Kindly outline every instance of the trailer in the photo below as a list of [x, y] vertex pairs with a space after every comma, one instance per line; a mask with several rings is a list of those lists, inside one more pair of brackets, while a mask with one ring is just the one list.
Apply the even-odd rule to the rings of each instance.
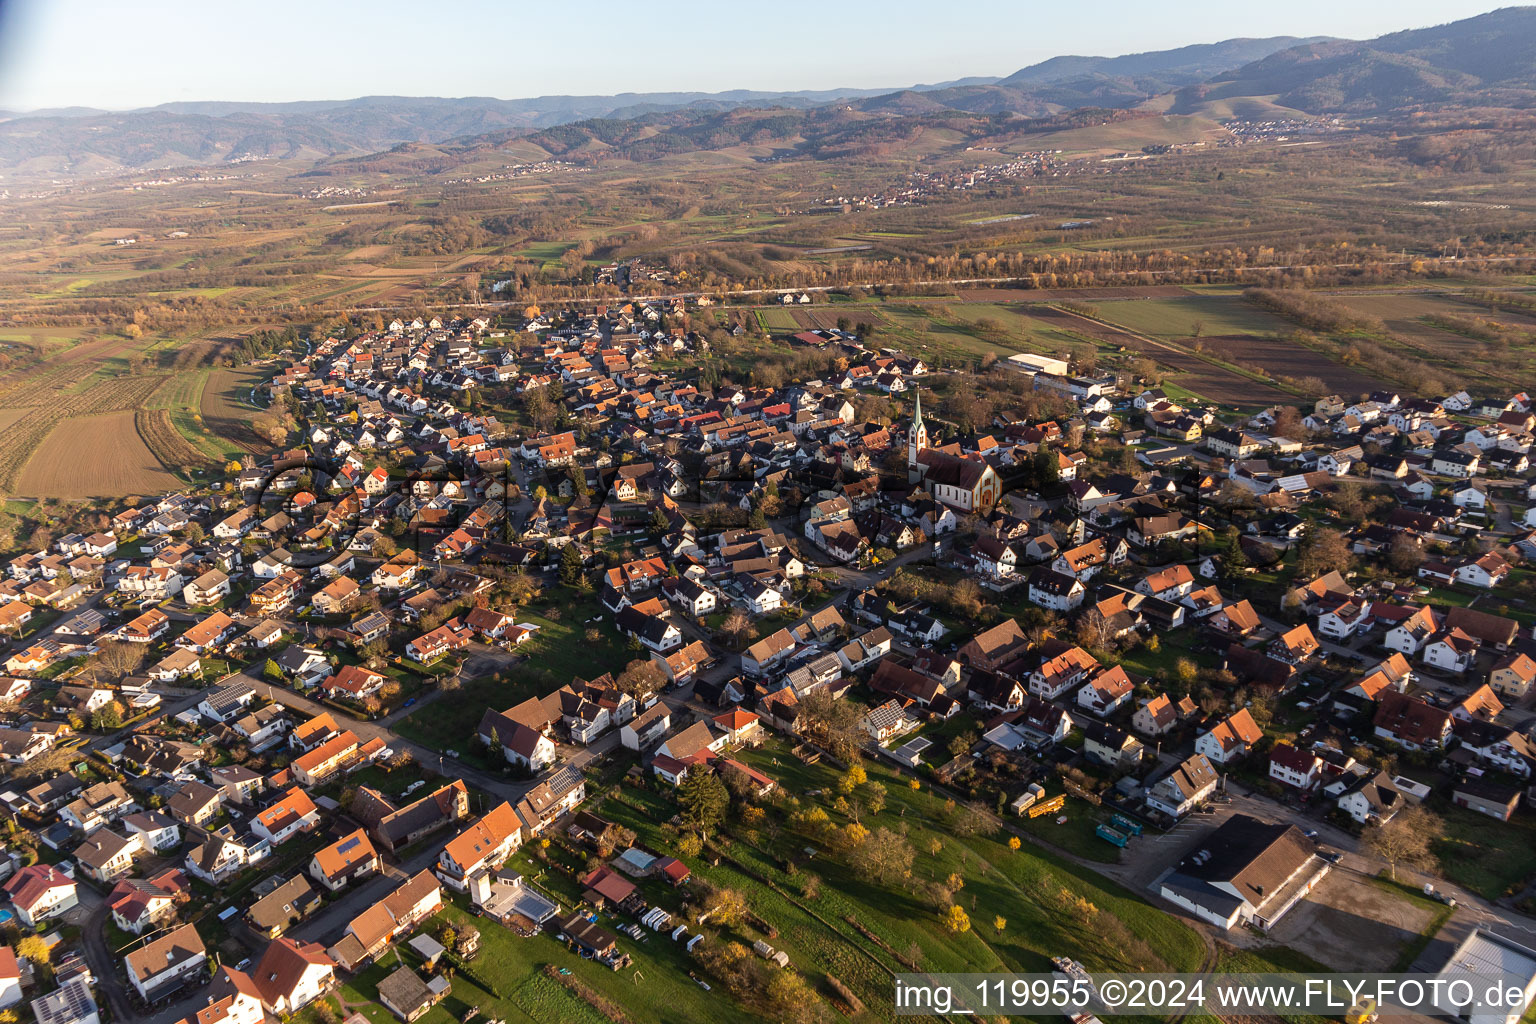
[[1064, 806], [1065, 800], [1065, 794], [1059, 794], [1049, 799], [1036, 803], [1028, 808], [1026, 813], [1029, 818], [1036, 818], [1054, 812]]
[[1118, 830], [1132, 836], [1140, 836], [1143, 831], [1143, 825], [1121, 814], [1114, 814], [1111, 818], [1110, 824]]
[[1102, 823], [1095, 828], [1095, 834], [1101, 838], [1120, 848], [1125, 848], [1130, 840], [1130, 836], [1106, 824]]

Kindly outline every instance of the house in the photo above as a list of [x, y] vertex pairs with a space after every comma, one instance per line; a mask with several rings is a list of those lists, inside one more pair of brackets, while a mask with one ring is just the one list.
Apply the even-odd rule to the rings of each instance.
[[[1411, 657], [1417, 654], [1439, 630], [1438, 616], [1430, 606], [1425, 605], [1418, 608], [1387, 631], [1383, 643], [1390, 649]], [[1379, 619], [1381, 610], [1379, 606], [1376, 610]]]
[[1142, 703], [1132, 717], [1132, 728], [1138, 733], [1144, 736], [1155, 737], [1162, 736], [1176, 727], [1181, 721], [1195, 710], [1193, 702], [1187, 697], [1176, 703], [1165, 694], [1160, 694]]
[[1477, 653], [1478, 645], [1476, 640], [1459, 628], [1452, 628], [1438, 631], [1423, 648], [1422, 656], [1425, 663], [1449, 672], [1464, 673], [1471, 665]]
[[358, 758], [361, 744], [359, 738], [349, 730], [344, 730], [293, 759], [289, 766], [296, 781], [307, 789], [321, 784], [333, 777], [350, 763]]
[[1186, 759], [1147, 788], [1145, 798], [1148, 807], [1174, 818], [1181, 818], [1201, 804], [1216, 790], [1219, 780], [1215, 770], [1205, 755], [1197, 753]]
[[1456, 581], [1467, 585], [1490, 589], [1504, 582], [1512, 570], [1512, 566], [1496, 552], [1488, 552], [1474, 560], [1463, 563], [1455, 568], [1454, 575]]
[[429, 665], [450, 653], [467, 647], [475, 635], [475, 631], [466, 625], [461, 618], [454, 617], [428, 633], [414, 639], [406, 645], [406, 655], [418, 664]]
[[1087, 588], [1075, 575], [1060, 573], [1048, 567], [1038, 567], [1030, 575], [1028, 581], [1028, 597], [1032, 604], [1058, 611], [1071, 611], [1080, 606], [1087, 595]]
[[128, 954], [125, 960], [129, 981], [145, 1002], [157, 1002], [193, 981], [204, 968], [208, 954], [194, 925], [186, 924]]
[[1517, 787], [1502, 785], [1482, 778], [1468, 777], [1453, 786], [1452, 799], [1454, 804], [1503, 821], [1509, 821], [1519, 803], [1520, 791]]
[[1316, 787], [1321, 779], [1324, 766], [1324, 760], [1311, 750], [1302, 750], [1287, 743], [1277, 743], [1270, 752], [1268, 774], [1271, 779], [1300, 790], [1308, 791]]
[[725, 731], [714, 726], [712, 722], [696, 721], [681, 731], [666, 737], [657, 748], [651, 763], [653, 774], [674, 785], [680, 784], [691, 766], [708, 762], [727, 744], [728, 736]]
[[320, 817], [318, 809], [309, 796], [297, 786], [293, 786], [281, 795], [276, 802], [256, 815], [252, 820], [252, 831], [275, 846], [281, 844], [298, 833], [311, 830], [317, 826]]
[[269, 1013], [287, 1018], [329, 991], [335, 984], [335, 964], [323, 947], [315, 943], [300, 942], [287, 938], [278, 938], [269, 944], [248, 976], [259, 992], [262, 1005]]
[[401, 965], [377, 984], [377, 992], [380, 1003], [388, 1009], [401, 1021], [409, 1024], [425, 1014], [451, 990], [451, 982], [445, 975], [435, 975], [430, 982], [424, 980], [408, 966]]
[[1107, 723], [1090, 721], [1083, 726], [1084, 741], [1083, 752], [1091, 759], [1105, 766], [1118, 769], [1135, 767], [1140, 761], [1145, 748], [1142, 742], [1124, 729]]
[[585, 778], [581, 771], [573, 766], [566, 765], [550, 772], [547, 777], [532, 788], [516, 806], [517, 815], [529, 836], [539, 835], [551, 824], [577, 807], [586, 796]]
[[466, 819], [469, 815], [469, 800], [467, 788], [463, 780], [456, 780], [404, 806], [397, 809], [380, 795], [365, 787], [360, 788], [350, 812], [353, 818], [368, 827], [378, 844], [391, 852], [404, 847], [454, 822]]
[[219, 688], [208, 695], [198, 705], [198, 712], [213, 721], [221, 723], [227, 722], [238, 716], [256, 697], [256, 688], [249, 680], [237, 680]]
[[1536, 661], [1524, 653], [1515, 653], [1504, 656], [1494, 663], [1489, 676], [1489, 685], [1502, 696], [1518, 701], [1522, 699], [1529, 693], [1536, 678]]
[[547, 733], [553, 728], [551, 716], [544, 714], [538, 728], [513, 717], [524, 706], [520, 705], [505, 712], [486, 711], [477, 730], [478, 739], [493, 750], [500, 746], [505, 761], [532, 770], [538, 770], [554, 762], [556, 755], [556, 745]]
[[58, 989], [32, 1001], [31, 1008], [37, 1024], [100, 1024], [100, 1017], [87, 976], [79, 975], [66, 980]]
[[386, 950], [397, 937], [408, 934], [421, 922], [442, 907], [442, 886], [430, 870], [423, 870], [400, 885], [382, 900], [363, 911], [347, 925], [342, 938], [326, 952], [343, 969], [354, 972], [371, 963]]
[[142, 935], [146, 929], [163, 927], [175, 918], [177, 904], [190, 896], [190, 888], [184, 875], [179, 870], [171, 869], [147, 880], [125, 879], [118, 882], [106, 898], [112, 917], [119, 927], [136, 935]]
[[1450, 713], [1416, 698], [1394, 691], [1386, 691], [1380, 696], [1373, 721], [1374, 735], [1395, 742], [1409, 749], [1435, 749], [1441, 747], [1452, 733], [1452, 718]]
[[1262, 736], [1262, 732], [1252, 718], [1246, 706], [1224, 719], [1198, 737], [1195, 746], [1196, 752], [1205, 756], [1213, 763], [1225, 766], [1241, 759]]
[[382, 690], [388, 680], [385, 676], [358, 665], [343, 665], [321, 684], [322, 692], [331, 697], [360, 701], [373, 696]]
[[203, 826], [215, 818], [222, 808], [223, 790], [199, 781], [191, 781], [184, 785], [165, 802], [166, 813], [174, 820], [188, 826]]
[[751, 645], [741, 654], [742, 671], [750, 676], [759, 677], [767, 674], [772, 668], [786, 660], [794, 651], [797, 645], [794, 635], [786, 628], [782, 628], [769, 636]]
[[972, 668], [992, 672], [1006, 669], [1029, 653], [1030, 645], [1017, 621], [1010, 618], [973, 637], [957, 651], [956, 656], [961, 663]]
[[1320, 650], [1320, 646], [1310, 628], [1305, 624], [1301, 624], [1279, 636], [1268, 645], [1268, 653], [1271, 658], [1292, 665], [1297, 665], [1313, 656]]
[[1051, 642], [1042, 650], [1046, 657], [1029, 677], [1028, 684], [1031, 693], [1048, 700], [1053, 700], [1079, 685], [1091, 671], [1099, 668], [1099, 662], [1091, 654], [1077, 646], [1066, 647], [1058, 642]]
[[1343, 791], [1337, 798], [1336, 803], [1339, 809], [1361, 824], [1382, 824], [1389, 820], [1405, 804], [1405, 797], [1392, 777], [1384, 771], [1378, 771], [1372, 774], [1363, 775], [1346, 784]]
[[892, 738], [911, 730], [917, 724], [907, 713], [902, 704], [895, 699], [891, 699], [871, 709], [863, 718], [860, 724], [862, 728], [875, 742], [883, 744]]
[[283, 675], [297, 684], [306, 687], [316, 685], [330, 675], [332, 670], [330, 662], [325, 653], [320, 649], [299, 644], [289, 644], [273, 661]]
[[659, 702], [623, 725], [620, 733], [621, 743], [625, 748], [638, 751], [647, 749], [660, 740], [670, 730], [670, 707], [664, 702]]
[[1321, 610], [1318, 615], [1317, 624], [1317, 632], [1328, 638], [1337, 642], [1347, 641], [1370, 622], [1370, 602], [1356, 598], [1352, 598]]
[[127, 837], [118, 834], [107, 828], [99, 828], [88, 835], [72, 854], [78, 868], [88, 876], [100, 882], [111, 883], [127, 874], [133, 868], [133, 857], [145, 851], [143, 835], [136, 832]]
[[306, 875], [299, 872], [251, 904], [245, 915], [246, 922], [255, 932], [269, 939], [278, 938], [286, 930], [311, 914], [323, 904], [322, 892], [315, 888]]
[[1249, 601], [1245, 599], [1235, 604], [1227, 605], [1214, 611], [1204, 619], [1206, 626], [1224, 636], [1236, 639], [1246, 636], [1261, 626], [1261, 620]]
[[0, 759], [13, 764], [24, 764], [53, 747], [56, 741], [54, 736], [46, 732], [0, 727]]
[[[10, 946], [0, 947], [0, 1010], [7, 1009], [20, 1003], [23, 998], [21, 968], [14, 951]], [[38, 1020], [43, 1020], [39, 1015]]]
[[1315, 854], [1314, 847], [1298, 827], [1285, 823], [1269, 824], [1245, 814], [1235, 814], [1201, 840], [1194, 852], [1184, 858], [1159, 883], [1159, 895], [1197, 917], [1226, 931], [1246, 924], [1268, 931], [1321, 881], [1331, 866]]
[[75, 830], [89, 832], [141, 809], [135, 798], [121, 782], [109, 781], [94, 785], [84, 790], [79, 797], [61, 809], [59, 818]]
[[342, 889], [347, 883], [370, 875], [379, 870], [380, 860], [365, 830], [359, 829], [316, 851], [312, 857], [308, 868], [310, 875], [332, 892]]
[[437, 876], [454, 889], [465, 890], [468, 877], [482, 871], [499, 869], [506, 860], [522, 844], [523, 832], [521, 821], [512, 805], [504, 801], [468, 827], [446, 845], [439, 858], [436, 869]]
[[212, 885], [220, 884], [237, 874], [252, 862], [252, 850], [243, 844], [220, 834], [199, 830], [191, 836], [194, 846], [183, 861], [188, 873]]
[[200, 655], [221, 647], [234, 635], [240, 625], [221, 611], [215, 611], [177, 638], [177, 646]]
[[219, 600], [231, 593], [231, 580], [227, 574], [217, 569], [207, 571], [183, 587], [182, 597], [189, 606], [204, 606], [216, 604]]
[[19, 868], [5, 883], [4, 890], [21, 923], [30, 928], [40, 928], [44, 922], [60, 915], [78, 905], [78, 898], [75, 880], [54, 866], [41, 863]]
[[151, 608], [134, 618], [119, 630], [119, 637], [126, 642], [148, 644], [160, 638], [170, 629], [171, 621], [165, 613], [157, 608]]

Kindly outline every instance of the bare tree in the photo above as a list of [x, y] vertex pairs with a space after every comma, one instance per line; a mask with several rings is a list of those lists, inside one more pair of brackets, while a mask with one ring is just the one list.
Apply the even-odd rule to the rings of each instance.
[[141, 645], [117, 641], [104, 641], [99, 646], [95, 661], [95, 667], [102, 671], [110, 678], [116, 679], [130, 674], [137, 670], [145, 659], [145, 648]]
[[1391, 879], [1395, 880], [1396, 867], [1400, 864], [1418, 867], [1426, 867], [1434, 863], [1433, 844], [1444, 835], [1443, 821], [1421, 806], [1411, 806], [1405, 808], [1384, 824], [1369, 827], [1363, 836], [1364, 846], [1388, 862]]

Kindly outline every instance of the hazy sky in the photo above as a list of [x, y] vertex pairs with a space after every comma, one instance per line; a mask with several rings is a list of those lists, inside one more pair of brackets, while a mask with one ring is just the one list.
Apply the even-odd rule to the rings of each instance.
[[915, 3], [910, 0], [778, 0], [762, 3], [466, 0], [0, 0], [0, 108], [22, 110], [73, 104], [118, 109], [181, 100], [277, 101], [348, 98], [368, 94], [518, 97], [660, 91], [783, 90], [846, 87], [895, 87], [975, 76], [1001, 76], [1048, 57], [1064, 54], [1118, 55], [1240, 36], [1323, 35], [1358, 38], [1449, 21], [1509, 5], [1463, 0], [1294, 0], [1280, 5], [1224, 0], [1041, 2], [1037, 0], [972, 0], [968, 3]]

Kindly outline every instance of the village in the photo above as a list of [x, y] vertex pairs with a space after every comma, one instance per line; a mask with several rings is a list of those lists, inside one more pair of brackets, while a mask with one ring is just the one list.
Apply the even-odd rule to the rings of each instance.
[[[5, 555], [0, 735], [6, 827], [0, 1009], [26, 1003], [40, 1024], [96, 1024], [110, 1018], [237, 1024], [280, 1018], [416, 1021], [446, 1001], [493, 1016], [464, 993], [511, 997], [496, 974], [512, 962], [548, 964], [521, 984], [604, 1013], [636, 985], [687, 1016], [728, 995], [770, 1019], [809, 1019], [811, 945], [781, 920], [825, 899], [807, 879], [920, 891], [926, 930], [903, 950], [844, 902], [830, 933], [888, 964], [970, 964], [923, 939], [1024, 925], [1026, 909], [977, 902], [979, 864], [1045, 850], [1060, 873], [1124, 887], [1074, 957], [1107, 965], [1191, 928], [1240, 948], [1296, 950], [1336, 970], [1438, 970], [1536, 929], [1536, 825], [1528, 807], [1536, 697], [1536, 402], [1523, 394], [1361, 394], [1243, 413], [1191, 402], [1131, 375], [1020, 352], [996, 369], [1061, 415], [998, 412], [986, 431], [954, 429], [930, 397], [947, 370], [839, 328], [790, 333], [772, 343], [825, 358], [826, 373], [772, 387], [699, 377], [706, 337], [678, 324], [694, 298], [485, 318], [407, 319], [310, 342], [268, 364], [263, 402], [291, 420], [289, 443], [206, 486], [144, 499]], [[849, 977], [825, 999], [852, 1015], [885, 980]], [[857, 417], [861, 396], [881, 396], [899, 412], [881, 423]], [[1194, 969], [1170, 952], [1142, 965]]]

